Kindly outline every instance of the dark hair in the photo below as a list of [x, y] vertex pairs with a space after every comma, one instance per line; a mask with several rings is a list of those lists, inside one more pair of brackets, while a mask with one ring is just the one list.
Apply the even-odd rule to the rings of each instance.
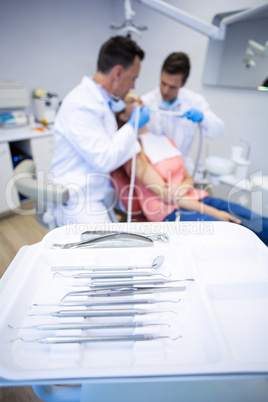
[[144, 56], [144, 52], [134, 41], [127, 37], [120, 36], [116, 36], [111, 38], [106, 42], [102, 46], [100, 50], [98, 59], [97, 68], [100, 73], [107, 74], [115, 65], [122, 65], [125, 70], [132, 65], [136, 56], [143, 60]]
[[120, 129], [126, 122], [121, 119], [120, 116], [122, 112], [124, 112], [125, 109], [120, 112], [116, 112], [114, 113], [115, 115], [116, 120], [118, 128]]
[[190, 71], [190, 62], [189, 58], [185, 53], [181, 52], [174, 52], [169, 55], [165, 60], [163, 64], [162, 69], [161, 71], [170, 74], [183, 74], [183, 82], [185, 82], [189, 75]]

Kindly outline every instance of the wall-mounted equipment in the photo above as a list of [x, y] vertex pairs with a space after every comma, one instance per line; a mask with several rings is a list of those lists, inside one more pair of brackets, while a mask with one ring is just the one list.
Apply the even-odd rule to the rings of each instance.
[[248, 45], [246, 49], [244, 62], [246, 67], [249, 68], [255, 67], [257, 65], [257, 61], [258, 57], [268, 57], [268, 42], [267, 40], [264, 46], [259, 43], [255, 41], [250, 39], [248, 42]]
[[[267, 51], [268, 23], [268, 3], [255, 8], [228, 12], [216, 15], [210, 24], [162, 0], [135, 0], [138, 2], [196, 31], [209, 37], [210, 38], [203, 80], [205, 85], [246, 88], [256, 88], [261, 80], [261, 78], [267, 74], [267, 68], [268, 58], [261, 56], [257, 66], [252, 58], [244, 62], [245, 58], [245, 50], [250, 44], [258, 48], [258, 50], [263, 49], [261, 43], [265, 43], [264, 48], [264, 55]], [[130, 36], [132, 32], [140, 33], [131, 19], [135, 13], [132, 9], [131, 4], [131, 0], [125, 0], [125, 20], [123, 24], [119, 25], [113, 24], [113, 28], [122, 28], [125, 34]], [[254, 71], [248, 67], [255, 66]]]
[[250, 20], [267, 15], [268, 11], [268, 4], [258, 7], [246, 10], [241, 10], [217, 15], [222, 17], [220, 18], [214, 18], [212, 24], [204, 21], [162, 0], [135, 0], [140, 3], [149, 7], [158, 12], [199, 32], [214, 40], [223, 41], [225, 40], [228, 27], [235, 24], [240, 21]]
[[226, 31], [224, 41], [210, 39], [207, 54], [204, 70], [203, 81], [205, 85], [252, 89], [256, 89], [267, 75], [268, 67], [268, 32], [268, 3], [260, 7], [242, 12], [240, 11], [232, 12], [232, 15], [226, 17], [227, 13], [214, 16], [213, 23], [220, 25], [222, 21], [228, 22], [233, 21], [226, 25]]

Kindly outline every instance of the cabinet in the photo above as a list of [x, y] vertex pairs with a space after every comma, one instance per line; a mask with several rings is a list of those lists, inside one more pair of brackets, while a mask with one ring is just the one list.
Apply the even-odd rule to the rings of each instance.
[[52, 131], [42, 133], [35, 131], [30, 127], [23, 127], [25, 128], [7, 129], [0, 129], [0, 167], [1, 171], [0, 184], [0, 213], [15, 209], [20, 206], [20, 198], [17, 190], [14, 184], [13, 177], [13, 159], [11, 151], [14, 147], [33, 159], [36, 165], [37, 171], [43, 172], [45, 179], [48, 173], [53, 153], [53, 147], [54, 139]]
[[11, 155], [9, 145], [8, 143], [0, 143], [0, 169], [1, 173], [0, 180], [0, 212], [6, 211], [18, 207], [20, 203], [18, 193], [14, 185], [13, 178], [13, 168]]

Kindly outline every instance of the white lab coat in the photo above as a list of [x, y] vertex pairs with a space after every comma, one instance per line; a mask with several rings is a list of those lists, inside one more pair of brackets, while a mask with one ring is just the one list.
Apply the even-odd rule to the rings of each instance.
[[[188, 119], [174, 116], [159, 114], [152, 112], [150, 116], [150, 120], [148, 126], [151, 132], [159, 135], [163, 134], [173, 139], [181, 152], [187, 168], [191, 173], [190, 162], [188, 156], [193, 141], [196, 133], [197, 124]], [[183, 114], [193, 107], [203, 112], [204, 118], [201, 123], [202, 133], [204, 137], [215, 138], [221, 136], [224, 130], [224, 125], [221, 119], [220, 119], [213, 113], [204, 97], [184, 87], [179, 89], [178, 101], [170, 110], [176, 111]], [[158, 109], [161, 103], [162, 97], [159, 87], [142, 96], [142, 101], [153, 110]]]
[[110, 178], [110, 172], [122, 165], [135, 154], [140, 151], [140, 147], [135, 137], [133, 126], [128, 123], [118, 130], [115, 116], [103, 94], [97, 84], [90, 77], [84, 77], [81, 83], [68, 94], [63, 101], [56, 117], [54, 128], [55, 143], [54, 148], [54, 155], [50, 171], [53, 177], [52, 181], [68, 187], [70, 197], [67, 205], [58, 207], [56, 217], [58, 225], [74, 223], [109, 221], [103, 201], [111, 187]]

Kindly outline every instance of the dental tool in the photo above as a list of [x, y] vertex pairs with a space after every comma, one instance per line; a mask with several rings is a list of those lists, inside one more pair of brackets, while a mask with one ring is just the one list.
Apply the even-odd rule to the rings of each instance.
[[72, 285], [75, 287], [86, 287], [88, 286], [94, 288], [103, 288], [103, 289], [107, 288], [111, 289], [116, 288], [121, 288], [133, 286], [138, 285], [154, 285], [171, 283], [178, 282], [190, 281], [194, 281], [194, 279], [192, 278], [186, 278], [184, 279], [173, 280], [157, 279], [153, 279], [155, 280], [150, 279], [146, 280], [146, 279], [141, 280], [125, 281], [111, 281], [107, 282], [99, 280], [95, 280], [89, 283], [85, 284], [78, 284]]
[[171, 292], [178, 292], [186, 290], [186, 286], [180, 286], [178, 287], [132, 287], [120, 290], [97, 290], [83, 291], [69, 292], [60, 300], [62, 301], [69, 297], [77, 297], [81, 296], [96, 297], [101, 297], [105, 296], [106, 297], [129, 296], [133, 296], [137, 294], [149, 294]]
[[126, 300], [113, 300], [107, 299], [104, 301], [66, 301], [64, 302], [62, 301], [58, 303], [54, 304], [34, 304], [30, 307], [37, 307], [58, 306], [72, 307], [79, 306], [83, 306], [87, 307], [94, 306], [120, 305], [124, 305], [147, 304], [169, 303], [178, 303], [182, 300], [181, 299], [177, 300], [152, 300], [148, 299]]
[[168, 115], [180, 117], [183, 117], [183, 113], [181, 112], [169, 110], [161, 109], [150, 109], [151, 112], [155, 113]]
[[100, 323], [95, 323], [89, 322], [91, 323], [67, 323], [49, 324], [45, 324], [23, 327], [15, 327], [8, 325], [9, 328], [17, 330], [26, 330], [30, 329], [43, 330], [53, 330], [57, 331], [58, 330], [81, 330], [100, 329], [123, 328], [138, 328], [150, 326], [166, 326], [171, 327], [168, 323], [140, 322], [122, 322]]
[[151, 266], [136, 266], [138, 265], [124, 267], [124, 266], [102, 266], [97, 267], [91, 266], [51, 266], [51, 271], [73, 271], [90, 270], [95, 272], [96, 271], [109, 271], [114, 270], [118, 271], [120, 270], [125, 271], [143, 269], [154, 269], [154, 270], [158, 269], [163, 265], [164, 261], [164, 257], [160, 255], [155, 258], [152, 263]]
[[86, 318], [91, 317], [108, 317], [129, 316], [142, 315], [160, 313], [173, 312], [171, 313], [178, 314], [174, 311], [167, 311], [161, 310], [155, 311], [139, 309], [98, 309], [96, 310], [90, 309], [86, 310], [61, 310], [56, 312], [46, 313], [40, 313], [28, 314], [28, 316], [48, 316], [64, 318], [69, 317], [82, 317]]
[[104, 273], [97, 273], [87, 272], [71, 275], [65, 275], [60, 272], [55, 272], [53, 276], [53, 277], [58, 275], [65, 278], [78, 279], [86, 279], [84, 278], [93, 279], [114, 279], [140, 277], [161, 276], [165, 278], [168, 278], [172, 275], [167, 276], [161, 273], [149, 272], [142, 272], [122, 273], [122, 271], [112, 271], [114, 272], [102, 274]]
[[51, 249], [71, 249], [93, 247], [95, 248], [100, 247], [114, 247], [112, 248], [119, 247], [150, 247], [154, 246], [153, 240], [146, 236], [140, 235], [133, 233], [112, 233], [104, 235], [91, 239], [84, 241], [76, 242], [72, 243], [62, 244], [57, 243], [52, 245]]
[[86, 231], [82, 233], [80, 237], [81, 241], [85, 241], [93, 239], [103, 235], [121, 233], [133, 233], [139, 235], [145, 236], [150, 238], [153, 240], [159, 240], [163, 242], [168, 243], [169, 241], [169, 236], [165, 233], [160, 233], [132, 232], [125, 232], [113, 230], [94, 230], [90, 231]]
[[105, 336], [58, 336], [35, 339], [17, 338], [9, 342], [14, 342], [18, 340], [25, 342], [30, 342], [46, 344], [58, 344], [79, 343], [96, 342], [129, 341], [148, 341], [160, 339], [169, 339], [175, 341], [183, 336], [179, 335], [178, 337], [173, 338], [169, 336], [165, 335], [138, 334], [134, 335], [127, 335]]

